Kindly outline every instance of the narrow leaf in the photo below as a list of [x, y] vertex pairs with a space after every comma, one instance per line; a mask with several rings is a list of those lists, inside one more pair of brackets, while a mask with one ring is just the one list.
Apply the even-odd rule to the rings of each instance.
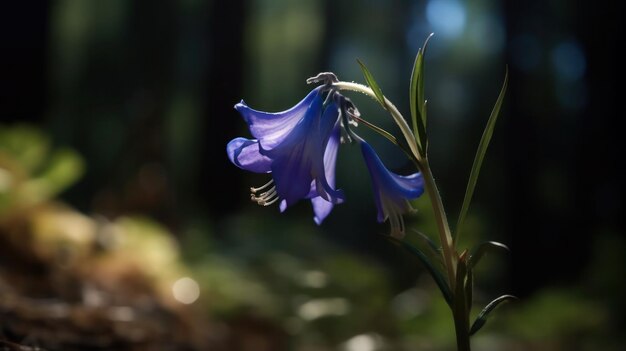
[[473, 335], [481, 329], [485, 324], [490, 313], [497, 307], [504, 302], [512, 300], [517, 300], [517, 297], [510, 295], [504, 295], [497, 298], [491, 302], [481, 311], [472, 325], [470, 332], [470, 336]]
[[409, 95], [411, 117], [414, 135], [416, 136], [416, 140], [421, 147], [422, 143], [422, 130], [425, 130], [422, 119], [419, 112], [421, 103], [418, 97], [418, 89], [420, 77], [421, 67], [423, 62], [422, 55], [422, 49], [420, 48], [416, 56], [412, 73], [410, 83], [410, 97]]
[[426, 128], [426, 119], [424, 93], [424, 54], [428, 41], [433, 34], [431, 33], [426, 40], [422, 48], [419, 49], [415, 59], [410, 82], [410, 108], [414, 134], [415, 134], [418, 143], [424, 151], [426, 148], [427, 141]]
[[452, 296], [451, 291], [449, 287], [443, 274], [438, 270], [435, 267], [427, 256], [420, 250], [401, 240], [394, 238], [390, 236], [385, 236], [385, 238], [402, 247], [414, 255], [419, 259], [435, 281], [443, 295], [447, 303], [452, 307]]
[[358, 64], [359, 64], [364, 75], [366, 81], [368, 85], [374, 93], [378, 101], [383, 107], [387, 111], [387, 105], [383, 94], [381, 89], [375, 80], [373, 76], [367, 68], [363, 62], [357, 59]]
[[469, 259], [469, 264], [468, 262], [469, 269], [473, 269], [481, 258], [483, 257], [485, 253], [489, 252], [500, 251], [510, 251], [508, 247], [501, 243], [493, 241], [488, 241], [480, 244], [479, 246], [472, 250], [472, 253]]
[[419, 237], [427, 246], [433, 254], [437, 255], [441, 255], [441, 247], [436, 244], [432, 239], [423, 233], [415, 229], [411, 230], [416, 233]]
[[424, 66], [423, 62], [426, 49], [429, 40], [435, 33], [431, 33], [427, 38], [424, 43], [421, 54], [422, 54], [422, 61], [420, 64], [420, 75], [419, 73], [420, 78], [418, 84], [417, 92], [418, 94], [418, 99], [420, 103], [420, 113], [422, 117], [424, 128], [427, 124], [425, 110], [425, 103], [424, 80]]
[[456, 227], [456, 241], [459, 238], [465, 218], [469, 208], [470, 203], [472, 199], [474, 191], [479, 174], [487, 149], [492, 137], [494, 129], [508, 84], [508, 67], [505, 74], [504, 82], [499, 95], [491, 113], [478, 147], [468, 181], [464, 199]]
[[426, 155], [428, 150], [429, 142], [425, 127], [426, 129], [425, 123], [427, 119], [427, 100], [424, 100], [422, 115], [422, 120], [425, 122], [417, 126], [420, 129], [423, 136], [423, 140], [424, 146], [423, 144], [424, 155]]
[[405, 147], [399, 143], [395, 136], [394, 136], [390, 133], [374, 124], [357, 116], [352, 116], [352, 118], [356, 120], [358, 122], [363, 124], [367, 127], [371, 129], [375, 132], [379, 134], [387, 139], [395, 145], [401, 148], [403, 148], [404, 147], [405, 152], [409, 152], [410, 155], [410, 151], [407, 151]]

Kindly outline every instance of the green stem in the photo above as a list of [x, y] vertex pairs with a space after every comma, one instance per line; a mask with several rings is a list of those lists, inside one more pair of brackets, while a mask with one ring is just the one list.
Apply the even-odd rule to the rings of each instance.
[[457, 345], [457, 351], [470, 351], [469, 330], [469, 311], [471, 308], [471, 302], [469, 299], [468, 289], [472, 289], [471, 284], [468, 284], [468, 279], [471, 275], [471, 271], [468, 271], [467, 260], [467, 253], [463, 252], [458, 259], [458, 263], [456, 271], [456, 286], [454, 295], [452, 311], [454, 320]]
[[430, 199], [438, 229], [439, 236], [441, 244], [446, 268], [451, 291], [455, 291], [456, 276], [455, 271], [456, 266], [454, 254], [455, 251], [454, 244], [442, 201], [429, 165], [427, 158], [424, 158], [419, 164], [425, 183], [426, 190]]
[[470, 351], [471, 349], [470, 345], [470, 341], [468, 321], [465, 315], [458, 315], [457, 313], [453, 313], [454, 320], [457, 345], [457, 351]]

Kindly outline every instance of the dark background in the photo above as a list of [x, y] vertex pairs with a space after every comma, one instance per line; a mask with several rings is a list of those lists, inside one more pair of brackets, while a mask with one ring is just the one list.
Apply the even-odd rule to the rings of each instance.
[[[488, 293], [509, 292], [527, 300], [547, 289], [574, 289], [590, 301], [601, 301], [608, 310], [617, 309], [608, 319], [617, 327], [624, 324], [624, 184], [621, 172], [625, 146], [621, 136], [623, 64], [618, 52], [623, 44], [623, 8], [619, 2], [563, 1], [416, 1], [237, 1], [129, 2], [10, 2], [0, 10], [0, 118], [3, 124], [30, 123], [44, 130], [56, 144], [72, 147], [85, 157], [87, 173], [62, 196], [64, 200], [83, 212], [114, 217], [135, 212], [151, 216], [180, 237], [192, 223], [202, 223], [211, 233], [204, 233], [224, 247], [241, 245], [231, 235], [246, 215], [263, 216], [263, 222], [299, 221], [341, 250], [363, 254], [393, 269], [391, 290], [400, 291], [412, 285], [415, 279], [405, 262], [373, 237], [387, 228], [375, 225], [374, 206], [366, 181], [350, 177], [360, 162], [349, 146], [340, 155], [338, 185], [347, 191], [349, 202], [338, 207], [321, 228], [313, 228], [309, 206], [303, 203], [279, 216], [275, 208], [257, 208], [248, 202], [247, 187], [267, 181], [233, 167], [225, 156], [225, 143], [237, 136], [248, 136], [243, 122], [232, 106], [243, 98], [253, 107], [269, 111], [287, 110], [309, 91], [304, 79], [321, 71], [333, 71], [343, 80], [364, 82], [354, 59], [366, 62], [387, 95], [403, 111], [408, 111], [407, 88], [413, 57], [429, 33], [434, 32], [426, 59], [426, 83], [432, 144], [431, 162], [451, 219], [455, 220], [478, 141], [508, 66], [509, 86], [500, 119], [477, 188], [464, 243], [469, 247], [481, 240], [498, 240], [511, 247], [511, 256], [501, 258], [483, 283]], [[364, 116], [392, 130], [392, 125], [377, 106], [361, 97], [354, 97]], [[392, 170], [410, 170], [397, 152], [372, 137]], [[427, 210], [411, 221], [428, 228]], [[266, 240], [270, 232], [246, 237], [250, 240]], [[146, 181], [157, 186], [141, 188]]]

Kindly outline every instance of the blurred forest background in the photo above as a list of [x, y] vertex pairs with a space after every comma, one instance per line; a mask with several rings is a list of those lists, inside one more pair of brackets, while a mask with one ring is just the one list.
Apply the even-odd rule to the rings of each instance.
[[[564, 1], [428, 0], [413, 1], [251, 0], [209, 1], [78, 1], [6, 2], [0, 16], [0, 348], [60, 350], [297, 350], [302, 351], [453, 350], [453, 326], [444, 302], [420, 264], [381, 237], [389, 228], [375, 223], [375, 205], [365, 172], [358, 150], [346, 145], [339, 153], [337, 184], [349, 197], [319, 228], [313, 223], [310, 205], [304, 201], [281, 215], [276, 207], [261, 208], [249, 201], [248, 187], [265, 183], [268, 178], [239, 170], [228, 161], [224, 148], [231, 138], [250, 135], [233, 105], [244, 98], [251, 107], [276, 112], [293, 106], [311, 89], [304, 80], [322, 71], [333, 71], [343, 80], [364, 82], [355, 58], [365, 61], [388, 97], [408, 115], [408, 84], [415, 54], [430, 32], [434, 32], [425, 61], [432, 167], [453, 224], [460, 207], [474, 152], [509, 65], [510, 82], [500, 119], [481, 174], [463, 243], [467, 248], [487, 239], [504, 242], [512, 253], [486, 257], [477, 276], [477, 307], [506, 292], [521, 297], [519, 302], [502, 307], [473, 340], [476, 350], [623, 350], [626, 309], [624, 198], [623, 164], [625, 143], [617, 124], [624, 111], [617, 98], [624, 77], [618, 48], [623, 45], [623, 9], [619, 2]], [[403, 157], [382, 139], [368, 135], [390, 169], [403, 173], [412, 170]], [[364, 117], [394, 131], [392, 122], [377, 105], [364, 97], [351, 95]], [[421, 210], [407, 221], [428, 235], [436, 235], [425, 198], [414, 203]], [[410, 230], [406, 240], [420, 242]]]

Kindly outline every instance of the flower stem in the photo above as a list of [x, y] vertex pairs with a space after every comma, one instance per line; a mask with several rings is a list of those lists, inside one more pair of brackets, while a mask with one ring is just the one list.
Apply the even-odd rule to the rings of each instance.
[[442, 201], [429, 165], [427, 157], [420, 162], [418, 160], [419, 167], [425, 182], [425, 187], [429, 197], [434, 213], [435, 219], [437, 223], [438, 231], [441, 244], [451, 292], [455, 290], [456, 274], [455, 270], [456, 266], [454, 254], [455, 252], [454, 244]]
[[467, 318], [462, 315], [457, 315], [456, 313], [452, 316], [454, 317], [455, 329], [457, 345], [457, 351], [469, 351], [471, 350], [470, 346], [470, 342], [469, 329]]

